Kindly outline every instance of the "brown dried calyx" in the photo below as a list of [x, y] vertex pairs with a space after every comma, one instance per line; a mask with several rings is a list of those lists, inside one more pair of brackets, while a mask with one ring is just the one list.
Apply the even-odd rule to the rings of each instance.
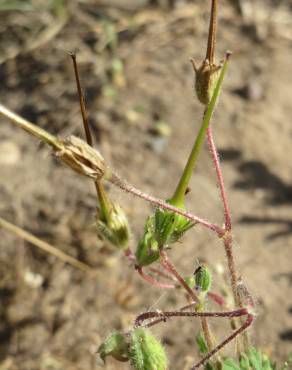
[[205, 105], [208, 105], [212, 97], [219, 77], [219, 73], [222, 66], [221, 64], [217, 65], [213, 63], [210, 63], [208, 59], [205, 59], [200, 67], [196, 68], [193, 60], [191, 60], [196, 74], [195, 79], [195, 90], [198, 98], [201, 103]]
[[104, 177], [110, 177], [111, 172], [105, 163], [105, 161], [101, 154], [95, 149], [90, 146], [84, 141], [77, 137], [72, 135], [65, 139], [60, 141], [63, 147], [62, 149], [55, 151], [57, 157], [63, 161], [68, 166], [76, 172], [82, 175], [92, 178], [97, 181]]

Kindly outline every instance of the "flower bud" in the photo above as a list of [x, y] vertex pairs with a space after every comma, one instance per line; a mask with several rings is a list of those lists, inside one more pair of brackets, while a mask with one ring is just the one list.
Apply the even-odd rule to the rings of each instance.
[[72, 169], [78, 173], [87, 176], [96, 180], [100, 180], [104, 176], [110, 175], [110, 171], [106, 165], [104, 159], [98, 151], [79, 138], [73, 135], [60, 142], [65, 146], [62, 150], [56, 151], [56, 155], [66, 164]]
[[109, 241], [115, 246], [120, 249], [124, 249], [128, 248], [129, 242], [129, 236], [130, 234], [128, 221], [126, 216], [124, 212], [120, 206], [113, 204], [112, 203], [110, 209], [107, 214], [106, 217], [102, 217], [97, 220], [97, 226], [98, 234], [102, 237]]
[[155, 213], [155, 227], [154, 231], [155, 237], [160, 247], [174, 243], [180, 239], [186, 231], [190, 229], [194, 224], [194, 223], [187, 219], [185, 217], [171, 211], [165, 210], [157, 209]]
[[148, 329], [142, 328], [136, 328], [131, 334], [131, 339], [129, 351], [130, 355], [130, 359], [133, 366], [135, 370], [167, 370], [167, 357], [164, 349], [160, 342], [152, 335]]
[[195, 276], [195, 282], [196, 286], [202, 293], [206, 293], [210, 290], [212, 281], [212, 276], [210, 271], [206, 265], [202, 265], [198, 267], [194, 274]]
[[129, 360], [128, 344], [125, 335], [117, 331], [114, 331], [114, 332], [110, 334], [106, 340], [102, 343], [98, 349], [98, 352], [101, 358], [105, 363], [106, 356], [111, 356], [117, 360], [123, 362], [125, 362]]
[[200, 68], [196, 69], [195, 88], [199, 100], [203, 105], [208, 105], [213, 95], [219, 76], [219, 72], [221, 67], [214, 64], [210, 64], [208, 60], [204, 60]]
[[154, 232], [154, 217], [152, 216], [147, 219], [144, 230], [144, 234], [140, 239], [135, 253], [137, 265], [143, 267], [141, 266], [146, 266], [151, 264], [159, 259], [159, 251], [158, 244], [154, 237], [153, 230]]

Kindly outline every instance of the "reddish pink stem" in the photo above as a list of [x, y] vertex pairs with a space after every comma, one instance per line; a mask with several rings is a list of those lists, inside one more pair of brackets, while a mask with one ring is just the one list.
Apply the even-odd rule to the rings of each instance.
[[225, 223], [225, 230], [230, 231], [232, 227], [231, 218], [231, 214], [227, 198], [224, 182], [223, 176], [220, 164], [219, 156], [218, 155], [213, 137], [212, 129], [210, 125], [207, 130], [207, 136], [209, 148], [214, 166], [216, 171], [217, 176], [217, 180], [224, 209]]
[[[175, 288], [177, 287], [173, 284], [166, 284], [158, 282], [157, 280], [153, 278], [149, 275], [144, 273], [145, 272], [141, 269], [137, 269], [139, 273], [143, 278], [143, 279], [147, 281], [153, 285], [161, 287]], [[157, 275], [167, 279], [172, 280], [173, 278], [171, 275], [158, 269], [151, 267], [149, 267], [149, 271]], [[126, 257], [130, 262], [134, 262], [136, 261], [136, 257], [135, 256], [129, 248], [124, 251], [125, 258]]]
[[242, 307], [241, 303], [236, 290], [238, 280], [237, 273], [234, 256], [233, 254], [232, 237], [231, 231], [232, 227], [231, 218], [231, 214], [228, 202], [221, 168], [219, 158], [213, 137], [213, 133], [210, 125], [207, 130], [207, 135], [209, 148], [214, 166], [216, 171], [217, 178], [217, 182], [219, 187], [224, 210], [225, 226], [226, 233], [223, 237], [223, 241], [227, 258], [228, 266], [230, 274], [234, 301], [237, 307]]
[[136, 317], [134, 324], [135, 328], [141, 326], [144, 321], [149, 320], [153, 318], [157, 318], [164, 319], [164, 322], [167, 318], [180, 317], [212, 317], [212, 318], [216, 317], [227, 318], [225, 317], [231, 318], [235, 317], [250, 316], [248, 315], [254, 316], [245, 308], [231, 311], [215, 312], [199, 312], [195, 311], [189, 312], [185, 312], [180, 310], [178, 311], [148, 311], [143, 313]]
[[166, 312], [152, 311], [146, 312], [138, 316], [135, 321], [135, 327], [141, 326], [144, 321], [154, 318], [158, 318], [157, 319], [144, 326], [147, 327], [152, 326], [159, 323], [163, 321], [165, 322], [167, 318], [180, 317], [199, 317], [203, 318], [212, 317], [226, 317], [230, 318], [246, 316], [248, 317], [241, 327], [234, 331], [224, 340], [211, 351], [207, 355], [191, 368], [191, 370], [194, 370], [204, 365], [208, 360], [225, 346], [248, 328], [252, 323], [255, 316], [245, 308], [242, 308], [234, 311], [220, 312], [190, 312], [176, 311]]
[[177, 287], [173, 284], [162, 283], [157, 280], [151, 276], [147, 274], [143, 271], [142, 267], [137, 266], [136, 269], [141, 277], [146, 281], [152, 285], [163, 289], [173, 289]]
[[160, 253], [160, 262], [163, 267], [167, 270], [177, 279], [180, 284], [187, 292], [191, 298], [194, 302], [198, 302], [199, 301], [196, 294], [195, 293], [187, 284], [183, 278], [169, 259], [165, 251], [161, 250]]
[[148, 270], [153, 273], [164, 278], [168, 279], [169, 280], [173, 280], [174, 282], [174, 277], [169, 274], [160, 270], [155, 268], [149, 267]]
[[[225, 299], [217, 293], [209, 292], [208, 291], [207, 296], [210, 298], [217, 304], [222, 307], [225, 306]], [[192, 308], [195, 304], [196, 306], [197, 302], [192, 302], [192, 303], [182, 307], [180, 310], [183, 311], [188, 310], [186, 309]]]
[[220, 295], [216, 293], [212, 292], [208, 292], [207, 295], [210, 299], [211, 299], [217, 304], [222, 307], [225, 306], [225, 299]]
[[193, 214], [189, 212], [184, 211], [167, 203], [160, 199], [147, 194], [136, 188], [124, 180], [122, 180], [117, 174], [113, 173], [108, 180], [123, 190], [132, 194], [147, 201], [160, 208], [169, 210], [182, 216], [194, 222], [194, 223], [198, 223], [217, 233], [221, 238], [224, 234], [224, 230], [219, 226]]

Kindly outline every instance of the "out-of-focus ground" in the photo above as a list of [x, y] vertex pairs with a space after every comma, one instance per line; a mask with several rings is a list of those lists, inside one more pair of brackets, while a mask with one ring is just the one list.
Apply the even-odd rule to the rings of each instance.
[[[202, 108], [193, 95], [193, 72], [188, 59], [193, 56], [199, 63], [204, 58], [209, 14], [209, 1], [151, 1], [143, 0], [71, 1], [66, 4], [60, 1], [2, 1], [0, 5], [0, 101], [26, 118], [62, 138], [70, 134], [83, 135], [72, 65], [67, 52], [77, 50], [81, 75], [96, 144], [107, 160], [121, 175], [140, 188], [165, 199], [173, 192], [191, 147], [202, 116]], [[97, 269], [97, 275], [93, 278], [40, 251], [4, 230], [0, 230], [0, 370], [91, 370], [100, 367], [96, 353], [98, 346], [112, 329], [128, 329], [136, 315], [147, 309], [172, 309], [186, 303], [182, 293], [164, 292], [143, 282], [121, 254], [97, 238], [94, 226], [96, 201], [93, 184], [68, 170], [54, 159], [47, 147], [0, 118], [0, 215]], [[252, 342], [267, 351], [276, 361], [283, 362], [292, 348], [292, 164], [291, 160], [292, 14], [291, 1], [220, 1], [217, 60], [228, 49], [234, 51], [225, 85], [213, 122], [233, 215], [236, 260], [244, 279], [256, 298], [258, 316], [251, 333]], [[227, 263], [221, 243], [209, 232], [197, 226], [169, 253], [181, 272], [192, 274], [198, 258], [205, 260], [216, 270]], [[191, 191], [188, 195], [188, 208], [197, 214], [222, 224], [222, 210], [213, 169], [207, 149], [203, 149], [191, 185]], [[198, 356], [194, 338], [199, 326], [195, 319], [170, 322], [154, 330], [165, 343], [171, 362], [171, 369], [188, 369]], [[141, 201], [110, 187], [111, 197], [124, 206], [132, 225], [131, 248], [134, 249], [150, 207]], [[218, 320], [212, 320], [218, 339], [228, 335], [228, 322], [218, 330]], [[105, 369], [128, 369], [130, 365], [109, 361]], [[215, 273], [214, 290], [220, 285]]]

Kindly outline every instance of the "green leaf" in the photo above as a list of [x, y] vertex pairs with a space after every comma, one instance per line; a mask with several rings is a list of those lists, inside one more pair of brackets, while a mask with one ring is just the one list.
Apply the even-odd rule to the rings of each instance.
[[[197, 344], [199, 348], [200, 353], [203, 357], [205, 355], [209, 352], [208, 349], [207, 344], [203, 335], [201, 331], [200, 331], [197, 336], [196, 339]], [[216, 370], [216, 369], [212, 364], [211, 362], [207, 362], [204, 367], [205, 370]]]
[[273, 365], [267, 355], [263, 354], [255, 348], [251, 347], [247, 352], [247, 353], [242, 354], [240, 360], [240, 370], [275, 370], [275, 365]]
[[224, 359], [222, 365], [222, 370], [276, 370], [275, 364], [272, 364], [268, 356], [262, 353], [251, 346], [246, 353], [242, 353], [240, 357], [239, 363], [235, 360], [229, 357]]
[[256, 350], [255, 348], [251, 348], [249, 351], [249, 360], [252, 367], [256, 370], [261, 370], [263, 369], [262, 364], [262, 357], [261, 353]]
[[241, 366], [240, 368], [239, 365], [231, 358], [225, 358], [222, 365], [222, 370], [241, 370]]
[[250, 368], [249, 361], [248, 357], [244, 354], [241, 356], [240, 363], [240, 369], [243, 370], [251, 370]]

